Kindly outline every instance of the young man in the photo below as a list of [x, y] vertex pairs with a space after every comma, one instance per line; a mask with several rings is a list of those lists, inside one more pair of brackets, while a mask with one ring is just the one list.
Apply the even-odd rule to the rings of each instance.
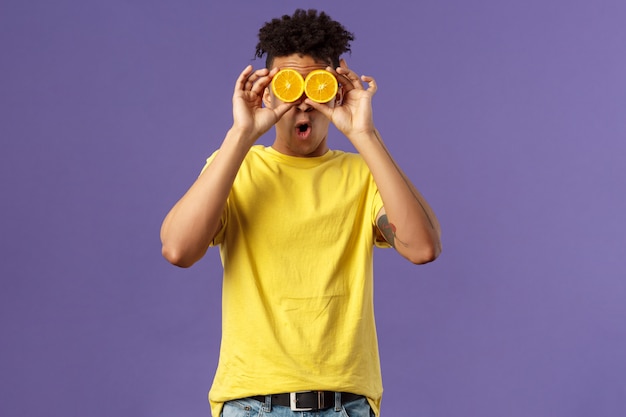
[[[219, 364], [209, 397], [214, 417], [248, 416], [257, 413], [285, 416], [308, 410], [327, 416], [346, 413], [351, 417], [379, 414], [382, 389], [373, 307], [372, 246], [393, 246], [403, 257], [416, 264], [433, 261], [440, 252], [440, 226], [431, 208], [395, 163], [373, 124], [371, 100], [377, 88], [374, 78], [355, 74], [339, 56], [350, 49], [351, 33], [323, 12], [297, 10], [294, 15], [268, 21], [260, 30], [257, 57], [266, 56], [266, 68], [257, 70], [248, 65], [236, 81], [233, 97], [233, 124], [219, 149], [209, 159], [200, 176], [166, 216], [161, 231], [164, 257], [176, 266], [189, 267], [202, 257], [210, 245], [219, 245], [224, 271], [222, 340]], [[340, 86], [336, 99], [323, 105], [304, 97], [292, 103], [281, 102], [271, 91], [270, 84], [275, 73], [284, 68], [296, 69], [304, 77], [315, 69], [327, 69], [338, 79]], [[351, 141], [358, 153], [329, 150], [327, 139], [330, 122]], [[254, 143], [274, 125], [276, 135], [271, 148]]]

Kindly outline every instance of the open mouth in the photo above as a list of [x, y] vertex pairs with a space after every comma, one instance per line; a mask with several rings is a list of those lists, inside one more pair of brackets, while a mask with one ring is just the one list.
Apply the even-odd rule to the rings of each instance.
[[308, 137], [311, 131], [311, 125], [308, 123], [301, 123], [296, 125], [296, 132], [297, 136], [304, 139]]

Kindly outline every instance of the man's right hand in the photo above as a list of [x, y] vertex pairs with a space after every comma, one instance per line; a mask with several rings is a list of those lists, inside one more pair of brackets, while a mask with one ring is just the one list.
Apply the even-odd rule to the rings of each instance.
[[233, 129], [240, 132], [243, 137], [249, 138], [250, 142], [249, 145], [252, 146], [256, 140], [270, 129], [294, 104], [292, 103], [281, 103], [274, 108], [263, 106], [263, 96], [270, 84], [273, 77], [279, 69], [275, 68], [271, 71], [265, 68], [254, 71], [252, 66], [248, 65], [239, 76], [236, 83], [233, 96]]

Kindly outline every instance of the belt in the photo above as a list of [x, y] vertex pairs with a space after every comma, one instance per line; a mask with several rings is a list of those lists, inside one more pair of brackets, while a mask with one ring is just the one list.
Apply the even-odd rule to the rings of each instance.
[[[308, 391], [304, 392], [296, 392], [271, 395], [271, 403], [274, 405], [290, 407], [292, 411], [314, 411], [321, 410], [335, 406], [335, 392], [331, 391]], [[341, 392], [341, 402], [343, 404], [363, 398], [363, 396], [349, 393]], [[260, 395], [249, 397], [260, 402], [265, 402], [267, 396]]]

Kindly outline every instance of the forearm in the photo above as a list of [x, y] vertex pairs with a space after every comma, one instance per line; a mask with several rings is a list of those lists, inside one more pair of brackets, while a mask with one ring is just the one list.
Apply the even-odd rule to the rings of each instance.
[[162, 252], [164, 257], [170, 262], [181, 267], [188, 267], [203, 257], [209, 245], [221, 227], [220, 220], [227, 199], [240, 166], [250, 147], [250, 142], [238, 131], [231, 129], [227, 134], [216, 156], [183, 196], [174, 206], [164, 219], [161, 229]]
[[425, 263], [434, 260], [441, 251], [441, 232], [439, 223], [434, 212], [425, 199], [399, 167], [385, 146], [378, 132], [374, 130], [369, 134], [364, 134], [352, 141], [358, 151], [363, 157], [371, 171], [382, 198], [386, 215], [379, 223], [379, 227], [385, 236], [401, 255], [415, 263]]

